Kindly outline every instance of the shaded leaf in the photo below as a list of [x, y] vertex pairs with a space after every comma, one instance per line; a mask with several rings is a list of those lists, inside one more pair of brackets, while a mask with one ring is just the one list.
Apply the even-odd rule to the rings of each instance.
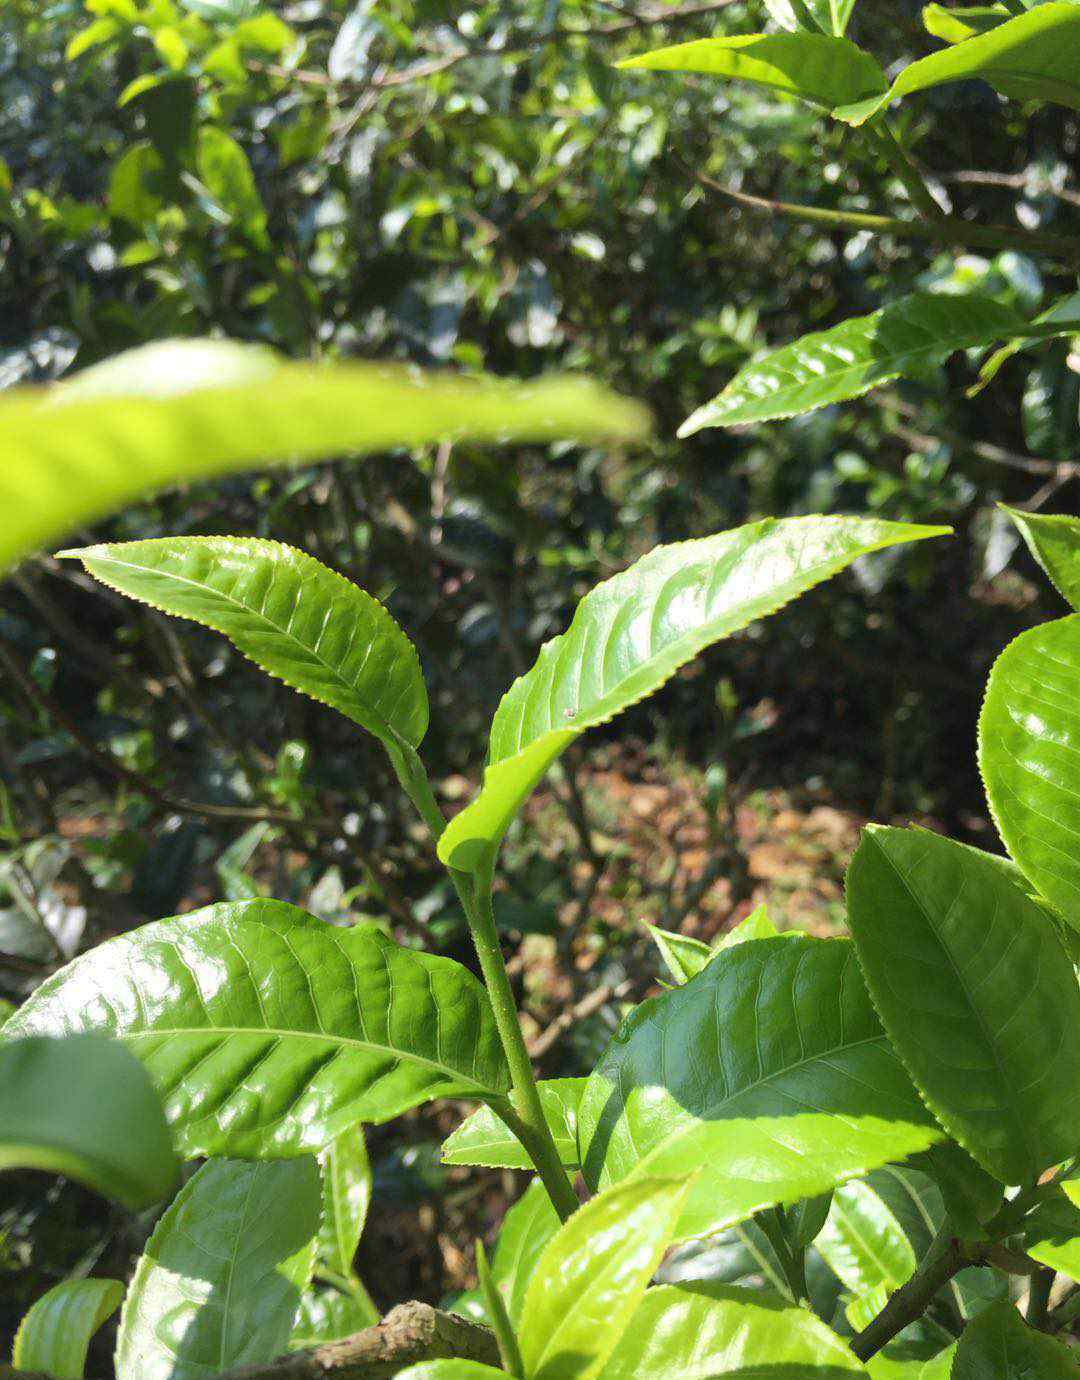
[[1065, 1193], [1059, 1191], [1039, 1204], [1023, 1221], [1023, 1239], [1025, 1251], [1035, 1259], [1080, 1283], [1080, 1207]]
[[978, 758], [992, 816], [1007, 849], [1028, 879], [1074, 929], [1080, 929], [1080, 775], [1075, 754], [1080, 737], [1080, 709], [1076, 700], [1080, 679], [1080, 616], [1072, 615], [1037, 627], [1018, 636], [997, 659], [991, 671], [979, 723]]
[[868, 827], [848, 871], [849, 922], [870, 991], [890, 1037], [936, 1117], [975, 1159], [1005, 1184], [1026, 1184], [1075, 1149], [1080, 1086], [1080, 993], [1075, 974], [1046, 912], [1023, 894], [985, 854], [927, 831]]
[[32, 1306], [23, 1319], [15, 1336], [12, 1353], [12, 1363], [15, 1368], [28, 1372], [39, 1372], [56, 1380], [82, 1380], [88, 1348], [92, 1337], [120, 1305], [124, 1295], [124, 1284], [112, 1279], [86, 1278], [66, 1281], [52, 1288]]
[[519, 1337], [525, 1380], [587, 1380], [599, 1374], [630, 1321], [663, 1254], [682, 1209], [688, 1187], [686, 1180], [644, 1179], [617, 1187], [590, 1200], [564, 1223], [542, 1252], [527, 1289]]
[[34, 1038], [16, 1039], [23, 1022], [21, 1010], [4, 1021], [0, 1046], [0, 1169], [30, 1168], [63, 1174], [131, 1208], [143, 1208], [166, 1198], [176, 1183], [178, 1168], [159, 1098], [139, 1063], [119, 1045], [98, 1036], [80, 1035], [62, 1039]]
[[99, 545], [61, 553], [81, 560], [87, 570], [106, 585], [165, 612], [188, 618], [221, 632], [262, 669], [313, 698], [331, 706], [394, 748], [418, 746], [428, 724], [428, 697], [414, 646], [379, 601], [304, 553], [279, 543], [252, 538], [182, 537]]
[[825, 111], [883, 94], [887, 88], [886, 76], [874, 58], [843, 37], [803, 32], [706, 38], [666, 47], [619, 62], [619, 68], [700, 73], [745, 81], [801, 99]]
[[55, 387], [10, 390], [0, 403], [6, 462], [0, 469], [0, 569], [41, 544], [169, 483], [208, 478], [262, 464], [293, 463], [350, 452], [370, 452], [443, 440], [501, 441], [643, 436], [649, 426], [645, 410], [582, 379], [566, 378], [521, 385], [486, 378], [429, 375], [390, 366], [285, 364], [264, 348], [220, 341], [171, 340], [128, 351]]
[[117, 1380], [199, 1380], [228, 1368], [268, 1360], [286, 1351], [302, 1293], [311, 1279], [320, 1214], [320, 1182], [315, 1159], [305, 1157], [285, 1162], [258, 1163], [220, 1159], [208, 1162], [190, 1179], [158, 1223], [135, 1270], [122, 1313], [116, 1355]]
[[[477, 1109], [442, 1143], [441, 1158], [448, 1165], [474, 1165], [532, 1170], [532, 1162], [525, 1150], [493, 1109], [485, 1106]], [[578, 1077], [540, 1081], [538, 1085], [541, 1105], [563, 1165], [574, 1170], [579, 1166], [576, 1128], [577, 1112], [586, 1079]]]
[[341, 1339], [380, 1322], [378, 1311], [364, 1290], [346, 1293], [334, 1287], [313, 1285], [304, 1294], [300, 1303], [300, 1312], [289, 1339], [289, 1350], [297, 1350]]
[[468, 970], [450, 960], [399, 947], [372, 928], [334, 928], [283, 902], [255, 900], [216, 905], [112, 939], [80, 957], [47, 981], [0, 1031], [2, 1037], [93, 1029], [118, 1036], [145, 1064], [160, 1089], [179, 1144], [188, 1155], [289, 1156], [320, 1149], [359, 1121], [380, 1122], [435, 1096], [499, 1097], [510, 1083], [487, 994]]
[[763, 1291], [700, 1285], [662, 1286], [648, 1290], [601, 1375], [602, 1380], [689, 1380], [717, 1380], [724, 1376], [752, 1376], [767, 1380], [841, 1380], [867, 1372], [838, 1336], [805, 1308], [788, 1304]]
[[681, 985], [703, 969], [714, 955], [709, 945], [695, 938], [665, 930], [646, 922], [645, 927], [660, 953], [669, 972], [677, 984]]
[[439, 841], [439, 857], [448, 865], [468, 871], [489, 864], [510, 821], [542, 775], [573, 739], [659, 689], [679, 668], [706, 647], [770, 613], [870, 551], [943, 533], [946, 529], [840, 517], [812, 517], [781, 520], [768, 519], [707, 538], [659, 547], [623, 572], [595, 587], [580, 603], [569, 629], [543, 646], [533, 667], [513, 684], [498, 707], [491, 727], [487, 765], [480, 793], [449, 825]]
[[1063, 1344], [1027, 1326], [1013, 1306], [1006, 1301], [988, 1308], [966, 1328], [959, 1342], [949, 1380], [1036, 1380], [1080, 1380], [1080, 1364]]
[[887, 1162], [925, 1148], [942, 1137], [912, 1087], [873, 1010], [850, 941], [792, 938], [750, 941], [722, 953], [684, 986], [643, 1003], [627, 1017], [589, 1078], [579, 1111], [579, 1138], [586, 1180], [595, 1190], [633, 1175], [699, 1171], [677, 1234], [681, 1239], [714, 1232], [765, 1207], [815, 1196]]
[[914, 293], [865, 316], [851, 318], [830, 329], [810, 334], [746, 364], [717, 397], [696, 411], [679, 428], [681, 438], [710, 427], [734, 426], [788, 417], [840, 401], [856, 398], [894, 378], [919, 373], [942, 362], [957, 350], [986, 345], [1005, 337], [1022, 334], [1030, 328], [1013, 309], [976, 294]]

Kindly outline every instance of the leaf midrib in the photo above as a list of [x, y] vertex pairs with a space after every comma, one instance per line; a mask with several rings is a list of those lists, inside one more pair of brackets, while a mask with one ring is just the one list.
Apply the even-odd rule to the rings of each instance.
[[504, 1095], [504, 1089], [493, 1088], [447, 1065], [396, 1047], [326, 1032], [306, 1031], [267, 1026], [242, 1026], [161, 1027], [140, 1031], [126, 1031], [117, 1037], [125, 1042], [141, 1039], [153, 1039], [159, 1036], [170, 1037], [218, 1036], [223, 1037], [263, 1035], [281, 1040], [308, 1039], [374, 1053], [391, 1054], [398, 1058], [431, 1068], [451, 1077], [454, 1082], [467, 1083], [488, 1098], [501, 1099]]
[[[256, 621], [261, 621], [269, 628], [291, 642], [327, 671], [355, 702], [360, 699], [357, 689], [346, 680], [340, 671], [294, 633], [277, 623], [263, 612], [254, 610], [250, 605], [207, 584], [173, 572], [122, 560], [111, 554], [105, 557], [89, 557], [97, 562], [106, 561], [137, 573], [161, 575], [180, 584], [186, 584], [198, 591], [210, 594], [233, 606]], [[361, 710], [372, 723], [381, 726], [370, 730], [382, 737], [389, 737], [398, 742], [407, 742], [382, 715], [361, 705]], [[263, 670], [288, 684], [293, 684], [280, 674], [258, 663]], [[310, 690], [302, 690], [309, 698], [318, 699]], [[179, 615], [195, 622], [200, 621], [188, 615]], [[219, 629], [213, 629], [223, 636], [230, 636]], [[138, 596], [146, 603], [152, 604], [151, 600]], [[368, 723], [361, 723], [367, 729]]]

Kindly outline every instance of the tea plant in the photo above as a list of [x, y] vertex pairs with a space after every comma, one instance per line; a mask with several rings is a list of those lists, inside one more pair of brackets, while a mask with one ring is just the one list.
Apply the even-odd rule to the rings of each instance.
[[[993, 669], [979, 732], [980, 763], [1010, 861], [917, 829], [868, 828], [847, 878], [851, 940], [777, 934], [760, 911], [712, 950], [658, 933], [675, 985], [632, 1010], [586, 1078], [535, 1081], [491, 910], [500, 842], [531, 790], [572, 740], [658, 689], [698, 653], [875, 551], [944, 534], [944, 529], [830, 516], [766, 521], [658, 549], [585, 595], [572, 621], [507, 692], [494, 718], [480, 791], [447, 823], [420, 757], [429, 717], [423, 674], [409, 637], [377, 601], [300, 550], [245, 537], [185, 537], [98, 544], [65, 553], [115, 591], [221, 632], [255, 664], [376, 736], [429, 832], [468, 917], [483, 983], [459, 962], [396, 944], [374, 925], [331, 926], [282, 901], [223, 902], [121, 935], [82, 955], [41, 985], [1, 1029], [0, 1161], [68, 1172], [136, 1207], [169, 1198], [180, 1160], [203, 1159], [160, 1218], [130, 1283], [67, 1281], [31, 1308], [15, 1343], [16, 1366], [78, 1377], [89, 1337], [123, 1297], [116, 1365], [118, 1380], [184, 1380], [236, 1371], [246, 1376], [407, 1374], [411, 1380], [468, 1380], [508, 1372], [524, 1380], [754, 1375], [825, 1380], [856, 1374], [972, 1380], [1080, 1375], [1063, 1335], [1078, 1313], [1080, 1266], [1080, 987], [1077, 982], [1075, 701], [1080, 621], [1074, 614], [1017, 638]], [[398, 1309], [380, 1329], [353, 1263], [370, 1192], [362, 1130], [436, 1097], [478, 1104], [443, 1147], [448, 1163], [519, 1168], [536, 1176], [506, 1217], [491, 1261], [478, 1251], [479, 1290], [451, 1315]], [[50, 406], [36, 395], [10, 404], [23, 464], [10, 482], [51, 496], [46, 515], [16, 503], [10, 549], [87, 511], [76, 477], [126, 438], [128, 459], [177, 439], [172, 461], [222, 469], [249, 462], [278, 411], [295, 407], [290, 365], [259, 380], [134, 401], [131, 368], [96, 379]], [[577, 393], [566, 409], [495, 405], [409, 415], [402, 436], [456, 427], [637, 434], [642, 416], [602, 394]], [[343, 445], [343, 410], [356, 398], [333, 370], [304, 372], [309, 426], [283, 431], [288, 448], [307, 454]], [[1080, 521], [1016, 514], [1023, 535], [1070, 602], [1080, 588]], [[385, 445], [390, 421], [378, 415], [371, 433]], [[1021, 1280], [1027, 1322], [1009, 1298]], [[71, 456], [67, 491], [55, 456]]]

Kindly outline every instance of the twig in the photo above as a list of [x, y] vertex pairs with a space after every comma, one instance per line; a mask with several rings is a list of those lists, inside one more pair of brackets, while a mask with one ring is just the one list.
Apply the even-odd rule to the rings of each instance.
[[[393, 1309], [381, 1323], [344, 1339], [289, 1354], [263, 1363], [224, 1371], [218, 1380], [390, 1380], [406, 1367], [431, 1360], [458, 1359], [497, 1367], [500, 1361], [495, 1337], [486, 1327], [420, 1302], [410, 1302]], [[43, 1376], [0, 1364], [0, 1380], [48, 1380]]]
[[1028, 1293], [1026, 1320], [1030, 1326], [1041, 1331], [1047, 1330], [1049, 1325], [1049, 1300], [1055, 1277], [1054, 1271], [1048, 1268], [1039, 1266], [1033, 1274]]
[[974, 225], [954, 217], [910, 220], [868, 213], [830, 209], [784, 202], [738, 191], [682, 164], [685, 171], [704, 187], [738, 205], [773, 215], [781, 215], [805, 223], [837, 228], [861, 229], [874, 234], [886, 234], [962, 246], [974, 246], [998, 249], [1025, 248], [1072, 265], [1080, 259], [1080, 241], [1072, 238], [999, 226]]
[[532, 1059], [539, 1059], [551, 1048], [565, 1031], [600, 1010], [607, 1002], [620, 999], [629, 993], [632, 983], [628, 980], [614, 986], [605, 983], [594, 989], [579, 1001], [559, 1014], [542, 1032], [529, 1042], [528, 1050]]

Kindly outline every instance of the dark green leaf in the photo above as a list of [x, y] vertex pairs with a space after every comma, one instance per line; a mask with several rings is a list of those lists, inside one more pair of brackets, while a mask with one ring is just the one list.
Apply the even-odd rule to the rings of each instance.
[[64, 1174], [132, 1208], [146, 1207], [165, 1198], [176, 1184], [178, 1167], [159, 1099], [143, 1069], [128, 1052], [110, 1040], [84, 1034], [65, 1039], [15, 1038], [26, 1025], [21, 1010], [4, 1022], [0, 1047], [0, 1169], [31, 1168]]
[[633, 1175], [698, 1172], [678, 1233], [680, 1239], [714, 1232], [763, 1208], [815, 1196], [889, 1161], [901, 1159], [941, 1139], [941, 1134], [915, 1093], [872, 1008], [850, 942], [794, 937], [747, 942], [722, 953], [684, 986], [641, 1004], [624, 1022], [589, 1078], [578, 1117], [585, 1178], [596, 1189]]
[[595, 587], [579, 604], [569, 630], [544, 645], [532, 669], [516, 680], [499, 705], [492, 724], [483, 786], [477, 798], [452, 820], [439, 842], [439, 857], [448, 865], [469, 871], [488, 864], [517, 810], [546, 770], [572, 740], [659, 689], [682, 666], [704, 648], [772, 612], [872, 550], [941, 534], [947, 529], [838, 517], [810, 517], [758, 522], [707, 538], [658, 547], [629, 569]]
[[282, 902], [255, 900], [214, 906], [115, 938], [90, 951], [47, 981], [0, 1032], [0, 1036], [96, 1030], [116, 1035], [144, 1062], [162, 1093], [180, 1145], [188, 1155], [290, 1156], [320, 1149], [361, 1120], [379, 1122], [436, 1096], [500, 1097], [510, 1082], [487, 994], [462, 965], [395, 945], [373, 928], [334, 928]]
[[314, 1158], [305, 1157], [286, 1162], [256, 1163], [220, 1159], [208, 1162], [189, 1180], [156, 1227], [137, 1266], [122, 1312], [116, 1359], [117, 1380], [200, 1380], [229, 1368], [269, 1360], [284, 1352], [314, 1263], [320, 1212], [320, 1178]]
[[1006, 1301], [993, 1305], [967, 1326], [961, 1338], [950, 1374], [950, 1380], [1080, 1380], [1080, 1364], [1066, 1346], [1026, 1325], [1014, 1307]]
[[1058, 1191], [1039, 1204], [1023, 1223], [1024, 1250], [1035, 1259], [1080, 1283], [1080, 1208], [1066, 1193]]
[[1046, 912], [1010, 883], [1006, 874], [983, 853], [926, 831], [869, 827], [847, 873], [849, 920], [870, 991], [889, 1035], [935, 1115], [967, 1152], [1005, 1184], [1027, 1184], [1075, 1149], [1080, 1083], [1080, 993], [1075, 974]]
[[714, 955], [709, 945], [692, 937], [671, 932], [647, 923], [645, 927], [660, 953], [669, 972], [677, 984], [681, 985], [703, 969]]

